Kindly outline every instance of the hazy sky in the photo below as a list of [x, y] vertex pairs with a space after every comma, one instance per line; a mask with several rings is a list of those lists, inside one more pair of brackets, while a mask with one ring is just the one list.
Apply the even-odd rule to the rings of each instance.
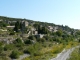
[[24, 18], [33, 20], [38, 21], [49, 22], [62, 25], [63, 23], [63, 25], [67, 25], [71, 27], [72, 28], [76, 28], [80, 29], [80, 0], [0, 0], [0, 15], [2, 16], [15, 17], [20, 18]]

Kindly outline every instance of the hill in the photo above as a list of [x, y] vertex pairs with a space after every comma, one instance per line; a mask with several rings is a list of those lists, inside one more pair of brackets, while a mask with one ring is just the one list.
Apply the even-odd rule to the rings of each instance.
[[7, 60], [15, 58], [19, 58], [20, 55], [24, 54], [28, 54], [31, 56], [27, 58], [24, 59], [27, 60], [44, 60], [44, 59], [46, 60], [51, 58], [54, 57], [65, 48], [68, 49], [66, 48], [71, 48], [71, 47], [79, 44], [78, 41], [80, 40], [79, 36], [80, 38], [80, 31], [76, 29], [73, 29], [67, 26], [59, 25], [53, 24], [55, 23], [50, 23], [37, 21], [29, 20], [30, 19], [15, 18], [0, 16], [0, 59], [5, 60], [5, 59]]

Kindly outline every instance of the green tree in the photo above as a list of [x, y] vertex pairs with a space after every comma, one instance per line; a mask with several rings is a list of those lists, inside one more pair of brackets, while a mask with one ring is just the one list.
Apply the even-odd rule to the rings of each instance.
[[20, 26], [20, 22], [18, 20], [15, 24], [14, 31], [19, 32]]
[[62, 30], [60, 30], [56, 32], [56, 35], [61, 36], [62, 36], [63, 33]]
[[48, 34], [49, 32], [49, 30], [45, 27], [43, 27], [39, 26], [38, 29], [38, 33], [41, 34]]
[[40, 23], [36, 23], [33, 25], [38, 31], [39, 24]]

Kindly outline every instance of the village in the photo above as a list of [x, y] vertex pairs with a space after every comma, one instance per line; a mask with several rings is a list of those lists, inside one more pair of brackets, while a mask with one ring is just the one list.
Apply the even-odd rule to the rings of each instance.
[[[35, 60], [39, 59], [42, 60], [44, 57], [45, 59], [49, 58], [49, 59], [56, 55], [52, 55], [55, 54], [56, 54], [60, 52], [64, 49], [64, 47], [75, 45], [75, 44], [79, 39], [79, 30], [71, 28], [67, 26], [59, 25], [57, 25], [53, 23], [42, 22], [30, 20], [28, 19], [13, 18], [5, 17], [0, 17], [0, 52], [1, 50], [0, 56], [1, 58], [0, 59], [4, 59], [2, 60], [7, 59], [9, 60], [14, 59], [18, 59], [21, 55], [21, 60], [26, 57], [31, 60], [33, 60], [34, 57]], [[37, 59], [36, 56], [39, 56]], [[47, 57], [44, 56], [48, 55], [47, 56]]]
[[[20, 21], [22, 24], [22, 33], [20, 34], [15, 35], [18, 37], [14, 37], [14, 35], [9, 35], [8, 31], [9, 33], [9, 29], [14, 29], [15, 25], [11, 25], [10, 24], [14, 24], [18, 21], [12, 21], [4, 20], [0, 20], [0, 22], [4, 22], [3, 21], [8, 24], [10, 25], [8, 25], [6, 26], [5, 29], [0, 28], [0, 32], [5, 32], [3, 33], [5, 34], [1, 33], [3, 34], [0, 33], [0, 41], [2, 41], [8, 44], [11, 43], [13, 43], [11, 42], [17, 39], [18, 38], [22, 38], [20, 39], [25, 38], [26, 38], [30, 36], [31, 35], [36, 36], [38, 38], [42, 38], [47, 34], [38, 34], [38, 32], [36, 28], [32, 27], [34, 23], [35, 25], [34, 21], [33, 23], [30, 23], [26, 21]], [[55, 32], [58, 31], [58, 27], [56, 26], [57, 27], [50, 26], [45, 27], [51, 32]], [[24, 33], [24, 29], [27, 27], [30, 27], [25, 31], [28, 33]], [[6, 36], [3, 36], [4, 34]], [[41, 27], [42, 27], [42, 26], [41, 25]], [[14, 32], [15, 32], [15, 31], [14, 30]]]

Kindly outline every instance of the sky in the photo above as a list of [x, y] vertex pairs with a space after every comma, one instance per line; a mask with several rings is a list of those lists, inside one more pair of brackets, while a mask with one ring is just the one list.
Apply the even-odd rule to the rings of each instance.
[[46, 22], [58, 24], [62, 25], [66, 25], [72, 28], [79, 29], [80, 29], [80, 0], [0, 0], [0, 16], [4, 16], [18, 18], [23, 18], [30, 19], [36, 21]]

